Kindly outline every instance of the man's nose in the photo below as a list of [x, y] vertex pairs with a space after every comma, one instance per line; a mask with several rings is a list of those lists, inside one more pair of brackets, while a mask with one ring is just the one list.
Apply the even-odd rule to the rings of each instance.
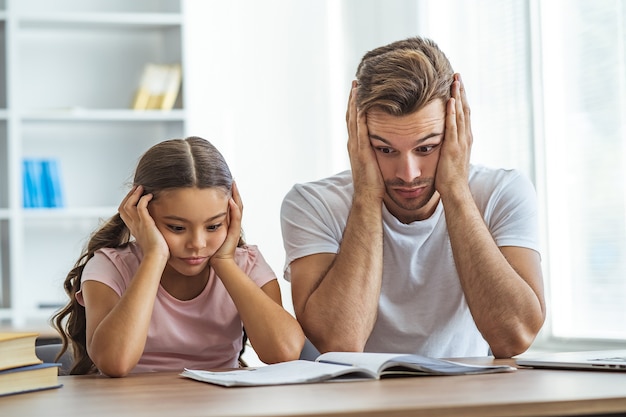
[[415, 156], [409, 154], [400, 158], [398, 164], [396, 168], [396, 176], [400, 179], [407, 183], [411, 182], [416, 178], [421, 177], [421, 171], [420, 160]]

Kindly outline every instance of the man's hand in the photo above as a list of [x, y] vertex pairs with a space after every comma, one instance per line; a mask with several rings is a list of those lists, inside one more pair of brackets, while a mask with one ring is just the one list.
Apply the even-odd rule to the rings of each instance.
[[455, 193], [464, 187], [468, 188], [469, 164], [473, 139], [471, 130], [470, 109], [467, 101], [465, 89], [459, 73], [453, 75], [454, 79], [451, 89], [452, 96], [446, 104], [446, 122], [445, 135], [438, 164], [435, 185], [438, 192], [443, 196], [447, 193]]
[[357, 109], [356, 102], [356, 98], [358, 87], [356, 81], [353, 81], [349, 99], [348, 108], [346, 114], [347, 127], [349, 136], [348, 141], [348, 151], [350, 159], [355, 193], [355, 198], [362, 196], [376, 198], [382, 201], [385, 191], [384, 181], [380, 172], [375, 154], [370, 142], [368, 130], [366, 122], [366, 115]]

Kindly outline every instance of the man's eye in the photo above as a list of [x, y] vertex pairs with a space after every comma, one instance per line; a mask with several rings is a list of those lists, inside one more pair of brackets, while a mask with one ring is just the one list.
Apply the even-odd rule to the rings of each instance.
[[389, 154], [393, 151], [392, 150], [391, 148], [384, 147], [380, 147], [376, 149], [380, 150], [378, 151], [385, 154]]
[[430, 145], [426, 146], [421, 146], [416, 149], [418, 153], [428, 153], [432, 151], [435, 147], [434, 145]]

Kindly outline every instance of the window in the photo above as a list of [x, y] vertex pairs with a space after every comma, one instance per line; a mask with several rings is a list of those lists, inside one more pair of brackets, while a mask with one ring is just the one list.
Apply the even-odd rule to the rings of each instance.
[[588, 1], [584, 0], [555, 0], [540, 2], [544, 120], [546, 215], [548, 243], [548, 267], [551, 313], [551, 335], [558, 338], [626, 339], [626, 30], [626, 3], [619, 0]]
[[436, 40], [466, 81], [472, 116], [475, 144], [472, 157], [473, 162], [518, 168], [527, 173], [535, 182], [543, 209], [542, 227], [544, 239], [543, 262], [549, 316], [539, 341], [542, 345], [556, 344], [560, 341], [578, 341], [581, 347], [588, 341], [626, 341], [626, 30], [626, 3], [619, 0], [552, 0], [548, 1], [486, 0], [471, 2], [456, 0], [430, 0], [420, 9], [423, 34]]
[[[441, 46], [467, 85], [475, 143], [471, 154], [474, 163], [520, 169], [535, 182], [542, 208], [542, 250], [549, 314], [539, 342], [608, 340], [626, 342], [626, 32], [626, 0], [337, 0], [196, 2], [189, 0], [186, 4], [187, 28], [199, 31], [189, 35], [187, 82], [195, 87], [186, 92], [190, 131], [210, 132], [236, 173], [247, 207], [246, 233], [250, 242], [264, 242], [264, 253], [276, 272], [281, 271], [284, 254], [276, 214], [283, 196], [294, 182], [317, 179], [348, 168], [344, 115], [349, 85], [361, 56], [368, 50], [391, 41], [418, 34], [432, 38]], [[280, 164], [263, 164], [263, 178], [271, 178], [272, 187], [259, 186], [258, 163], [275, 160], [280, 154]], [[207, 39], [225, 39], [229, 42], [213, 42], [207, 54]], [[289, 289], [285, 289], [285, 304], [290, 306]], [[250, 62], [264, 62], [252, 69]], [[246, 123], [234, 123], [244, 116]]]

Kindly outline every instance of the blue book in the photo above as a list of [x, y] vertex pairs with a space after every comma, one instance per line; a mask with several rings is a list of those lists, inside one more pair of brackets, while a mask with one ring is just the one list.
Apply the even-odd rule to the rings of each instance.
[[23, 189], [24, 195], [24, 208], [40, 208], [45, 206], [42, 184], [42, 166], [41, 161], [37, 159], [28, 158], [23, 160], [24, 180], [24, 185]]
[[43, 390], [47, 389], [58, 388], [62, 386], [58, 379], [58, 371], [61, 364], [55, 363], [42, 363], [33, 365], [7, 369], [0, 371], [0, 397], [2, 396], [22, 393]]
[[33, 185], [32, 173], [29, 164], [33, 161], [24, 159], [22, 164], [23, 176], [23, 208], [29, 208], [33, 207], [31, 192]]
[[55, 159], [45, 159], [40, 161], [41, 165], [42, 180], [41, 182], [43, 191], [44, 205], [46, 207], [56, 208], [63, 207], [64, 203], [58, 161]]

